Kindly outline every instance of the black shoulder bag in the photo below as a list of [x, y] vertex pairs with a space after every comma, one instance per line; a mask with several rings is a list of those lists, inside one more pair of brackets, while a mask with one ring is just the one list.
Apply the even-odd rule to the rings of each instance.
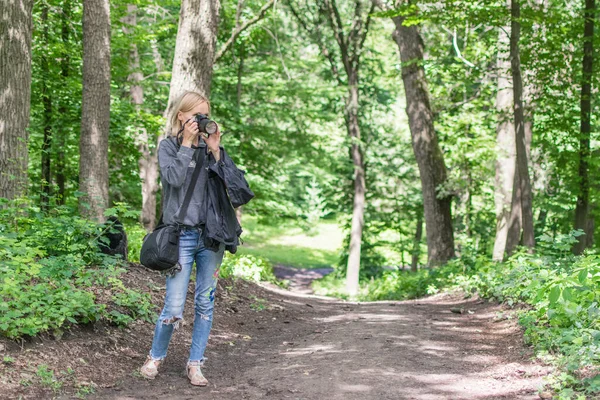
[[181, 219], [187, 211], [197, 181], [201, 170], [204, 159], [204, 148], [196, 152], [200, 154], [199, 159], [196, 164], [191, 180], [190, 185], [187, 190], [175, 225], [165, 225], [163, 222], [163, 216], [161, 215], [158, 225], [153, 231], [144, 237], [140, 255], [140, 263], [151, 270], [164, 271], [171, 269], [178, 263], [179, 255], [179, 242]]

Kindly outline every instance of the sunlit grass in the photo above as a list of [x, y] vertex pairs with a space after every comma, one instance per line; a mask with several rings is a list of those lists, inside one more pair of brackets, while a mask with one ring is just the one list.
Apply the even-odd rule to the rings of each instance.
[[242, 237], [244, 244], [239, 247], [239, 253], [263, 257], [275, 264], [305, 268], [332, 267], [339, 258], [339, 251], [343, 238], [343, 232], [335, 221], [321, 221], [315, 229], [316, 235], [308, 235], [298, 224], [291, 221], [279, 221], [275, 223], [261, 224], [254, 216], [243, 216], [242, 223], [244, 231]]

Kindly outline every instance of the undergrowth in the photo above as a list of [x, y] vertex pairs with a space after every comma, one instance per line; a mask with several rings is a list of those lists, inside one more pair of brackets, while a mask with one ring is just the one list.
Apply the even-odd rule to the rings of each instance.
[[220, 277], [227, 278], [231, 277], [238, 278], [255, 282], [266, 281], [278, 284], [283, 284], [275, 277], [272, 264], [266, 259], [261, 257], [249, 255], [233, 255], [227, 254], [224, 259], [220, 269]]
[[[0, 335], [15, 339], [47, 332], [60, 336], [69, 325], [92, 322], [103, 319], [117, 325], [125, 325], [136, 319], [152, 320], [153, 311], [149, 296], [125, 287], [119, 278], [125, 271], [125, 262], [120, 258], [103, 254], [99, 250], [98, 244], [103, 238], [102, 233], [110, 228], [76, 216], [78, 211], [69, 206], [58, 206], [45, 213], [28, 200], [7, 201], [0, 198]], [[121, 207], [107, 210], [107, 216], [121, 213], [127, 218], [131, 212]]]
[[[535, 348], [538, 357], [555, 365], [557, 371], [551, 378], [549, 383], [560, 399], [600, 398], [600, 256], [591, 253], [581, 256], [574, 256], [570, 250], [579, 233], [574, 233], [553, 238], [546, 235], [539, 237], [535, 254], [529, 254], [522, 249], [503, 263], [492, 262], [488, 256], [467, 253], [440, 268], [419, 270], [416, 274], [408, 271], [386, 271], [379, 277], [361, 283], [358, 299], [365, 301], [410, 299], [436, 293], [441, 290], [461, 288], [467, 295], [477, 293], [483, 297], [492, 298], [509, 306], [526, 305], [516, 311], [524, 331], [525, 340]], [[312, 284], [317, 293], [347, 298], [343, 280], [330, 276]]]

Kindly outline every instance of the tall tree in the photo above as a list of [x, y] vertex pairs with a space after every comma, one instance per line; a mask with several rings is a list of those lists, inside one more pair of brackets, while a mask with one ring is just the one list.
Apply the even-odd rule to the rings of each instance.
[[[405, 24], [406, 17], [401, 15], [392, 17], [395, 27], [393, 37], [399, 47], [403, 82], [407, 105], [406, 110], [408, 116], [413, 148], [419, 169], [424, 207], [425, 224], [428, 250], [428, 265], [433, 266], [445, 263], [454, 256], [454, 242], [451, 210], [452, 196], [441, 189], [447, 180], [447, 171], [443, 156], [434, 127], [434, 119], [430, 103], [428, 85], [423, 65], [424, 55], [424, 44], [417, 24], [413, 22]], [[374, 0], [383, 9], [387, 8], [381, 0]]]
[[[509, 221], [511, 210], [513, 183], [515, 177], [516, 157], [515, 131], [512, 116], [513, 103], [512, 82], [510, 74], [511, 65], [510, 61], [508, 27], [499, 29], [497, 64], [497, 86], [496, 107], [498, 114], [498, 121], [496, 133], [497, 142], [496, 146], [497, 152], [495, 181], [496, 225], [496, 233], [492, 259], [499, 261], [504, 259], [506, 251], [509, 228]], [[521, 229], [520, 203], [517, 203], [519, 218], [515, 222], [519, 233]]]
[[[345, 100], [344, 116], [347, 132], [350, 139], [350, 156], [354, 169], [353, 183], [354, 188], [353, 199], [353, 207], [347, 268], [347, 291], [350, 296], [355, 296], [358, 292], [362, 236], [364, 224], [365, 200], [366, 189], [364, 151], [359, 121], [359, 95], [360, 59], [368, 31], [374, 4], [366, 3], [362, 0], [355, 0], [351, 5], [352, 9], [351, 24], [342, 20], [342, 15], [335, 0], [324, 0], [318, 4], [317, 20], [309, 22], [305, 20], [290, 2], [290, 7], [293, 13], [302, 26], [319, 46], [322, 53], [330, 62], [331, 71], [339, 85], [346, 85], [347, 93]], [[324, 36], [320, 26], [322, 22], [326, 23], [331, 30], [338, 49], [333, 48]], [[336, 57], [338, 53], [343, 67], [344, 75], [338, 70]], [[350, 31], [343, 30], [345, 25], [350, 25]]]
[[0, 197], [12, 199], [25, 193], [27, 186], [28, 147], [28, 128], [30, 112], [31, 69], [32, 55], [31, 45], [32, 35], [32, 16], [33, 0], [8, 0], [1, 3], [0, 10]]
[[83, 5], [83, 81], [82, 114], [80, 144], [79, 181], [80, 189], [85, 195], [80, 198], [80, 213], [85, 216], [100, 221], [104, 220], [104, 211], [108, 206], [108, 142], [110, 119], [110, 5], [108, 0], [84, 0]]
[[185, 90], [195, 91], [209, 98], [216, 48], [216, 40], [219, 20], [220, 6], [220, 0], [182, 0], [172, 71], [168, 106], [165, 112], [166, 117], [170, 114], [175, 99]]
[[[70, 30], [69, 26], [71, 15], [71, 9], [72, 5], [70, 0], [65, 0], [63, 4], [61, 16], [61, 32], [62, 52], [60, 65], [62, 82], [67, 82], [70, 74], [70, 47], [69, 49]], [[56, 171], [55, 175], [58, 188], [58, 193], [57, 202], [64, 205], [65, 199], [65, 181], [66, 183], [65, 172], [66, 167], [65, 152], [67, 130], [63, 130], [57, 133], [57, 150]], [[68, 110], [67, 102], [61, 98], [58, 109], [59, 116], [66, 116]]]
[[[158, 181], [157, 152], [152, 150], [150, 145], [155, 139], [154, 135], [149, 135], [147, 129], [140, 124], [134, 128], [136, 132], [135, 138], [137, 147], [140, 153], [138, 163], [142, 189], [142, 210], [140, 218], [143, 225], [147, 231], [151, 231], [154, 227], [156, 220], [156, 194], [158, 190]], [[137, 14], [138, 10], [137, 6], [130, 3], [127, 7], [127, 15], [123, 20], [124, 26], [123, 31], [131, 38], [129, 56], [129, 73], [128, 80], [130, 83], [130, 95], [131, 101], [135, 108], [139, 120], [141, 120], [141, 113], [144, 102], [144, 91], [141, 83], [143, 79], [143, 75], [140, 68], [140, 58], [137, 44], [135, 38], [135, 31], [137, 24]]]
[[513, 84], [513, 101], [516, 151], [516, 158], [515, 177], [513, 182], [512, 205], [509, 221], [509, 236], [506, 251], [509, 254], [513, 252], [520, 233], [517, 227], [520, 223], [522, 227], [522, 244], [531, 249], [535, 246], [532, 203], [532, 190], [529, 175], [523, 104], [523, 86], [521, 72], [520, 53], [519, 46], [521, 25], [520, 20], [520, 0], [511, 0], [511, 26], [510, 47], [511, 69]]
[[596, 9], [595, 0], [585, 0], [584, 25], [584, 52], [582, 66], [583, 71], [581, 89], [580, 108], [581, 116], [579, 142], [579, 167], [578, 171], [579, 179], [579, 190], [575, 212], [575, 220], [574, 229], [582, 229], [587, 235], [578, 237], [578, 241], [574, 246], [573, 250], [575, 254], [581, 254], [590, 242], [586, 236], [593, 236], [593, 229], [590, 231], [588, 222], [590, 205], [589, 195], [590, 191], [589, 169], [590, 147], [591, 117], [592, 79], [593, 75], [593, 50], [594, 24]]
[[41, 170], [42, 174], [41, 185], [41, 206], [42, 210], [48, 210], [49, 202], [51, 183], [51, 156], [52, 134], [52, 104], [51, 91], [48, 84], [50, 75], [49, 70], [48, 51], [50, 36], [49, 38], [48, 4], [42, 1], [41, 20], [43, 33], [44, 49], [41, 60], [42, 78], [42, 92], [43, 114], [43, 139], [41, 155]]

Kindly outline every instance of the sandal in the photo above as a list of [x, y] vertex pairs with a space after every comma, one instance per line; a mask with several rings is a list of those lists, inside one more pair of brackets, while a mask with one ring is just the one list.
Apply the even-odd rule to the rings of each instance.
[[207, 386], [208, 382], [206, 378], [202, 375], [201, 369], [199, 365], [192, 365], [188, 364], [187, 367], [187, 375], [189, 379], [191, 384], [195, 386]]
[[153, 379], [157, 376], [158, 372], [158, 367], [161, 363], [161, 360], [155, 360], [148, 356], [143, 366], [140, 368], [140, 372], [143, 377], [149, 379]]

